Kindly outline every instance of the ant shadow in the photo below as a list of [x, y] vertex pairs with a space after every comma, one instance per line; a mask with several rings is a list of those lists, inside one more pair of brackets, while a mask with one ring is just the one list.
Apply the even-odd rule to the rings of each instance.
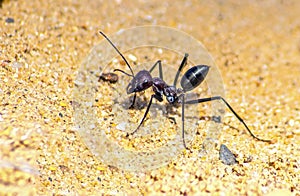
[[[177, 108], [181, 107], [181, 104], [176, 104], [172, 105], [167, 103], [159, 103], [154, 100], [151, 105], [150, 111], [155, 115], [153, 116], [157, 116], [157, 114], [160, 110], [162, 115], [172, 120], [174, 124], [177, 124], [175, 118], [173, 117], [168, 116], [170, 115], [175, 115], [180, 116], [181, 114], [181, 112], [177, 111]], [[125, 110], [132, 110], [139, 111], [144, 109], [148, 106], [150, 99], [147, 99], [147, 97], [142, 95], [137, 95], [136, 98], [135, 103], [133, 107], [130, 107], [133, 101], [134, 97], [134, 95], [130, 95], [129, 97], [124, 100], [123, 99], [120, 103], [117, 99], [114, 100], [114, 104], [118, 104]]]
[[[182, 117], [181, 116], [181, 111], [178, 111], [178, 108], [181, 108], [182, 105], [179, 103], [174, 104], [154, 102], [153, 101], [151, 105], [151, 111], [155, 113], [153, 114], [156, 115], [157, 114], [156, 110], [161, 111], [162, 114], [172, 122], [172, 123], [177, 124], [176, 120], [174, 116]], [[149, 101], [146, 96], [142, 96], [145, 93], [141, 93], [142, 95], [137, 95], [136, 98], [134, 106], [131, 109], [130, 107], [133, 101], [135, 95], [131, 95], [127, 98], [121, 102], [118, 101], [120, 100], [114, 99], [114, 104], [119, 104], [125, 110], [134, 110], [138, 111], [146, 108], [149, 103]], [[204, 116], [190, 115], [186, 112], [185, 117], [187, 119], [195, 120], [195, 122], [196, 122], [200, 120], [205, 120], [212, 121], [216, 123], [222, 123], [222, 119], [221, 121], [221, 116]], [[191, 96], [198, 96], [198, 93], [191, 93]], [[230, 128], [238, 129], [228, 125]], [[189, 106], [185, 105], [185, 107], [192, 107], [193, 106]], [[228, 124], [223, 123], [224, 125]]]
[[[181, 111], [176, 110], [181, 107], [181, 104], [177, 103], [177, 104], [172, 105], [168, 103], [159, 104], [154, 102], [151, 106], [153, 113], [156, 109], [157, 110], [161, 111], [163, 115], [164, 116], [169, 119], [172, 123], [177, 124], [176, 120], [174, 116], [174, 115], [181, 116]], [[136, 96], [135, 104], [133, 108], [130, 108], [131, 105], [134, 97], [134, 95], [129, 95], [128, 98], [121, 102], [119, 102], [115, 98], [114, 103], [116, 104], [120, 104], [124, 110], [141, 110], [147, 107], [149, 100], [147, 100], [147, 97], [143, 96]], [[231, 129], [238, 131], [240, 131], [241, 130], [227, 123], [223, 122], [221, 116], [214, 116], [216, 115], [208, 116], [192, 116], [187, 114], [186, 113], [185, 118], [189, 119], [193, 119], [198, 121], [202, 120], [209, 121], [216, 123], [219, 123], [223, 125], [227, 126]], [[197, 93], [196, 92], [193, 96], [197, 95]]]

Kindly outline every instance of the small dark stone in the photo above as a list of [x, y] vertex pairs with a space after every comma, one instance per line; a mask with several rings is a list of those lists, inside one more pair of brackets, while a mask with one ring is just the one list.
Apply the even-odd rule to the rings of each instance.
[[232, 165], [238, 163], [238, 162], [235, 157], [233, 153], [223, 144], [221, 144], [219, 154], [219, 158], [224, 164], [228, 165]]
[[99, 78], [99, 80], [107, 81], [111, 83], [116, 83], [118, 80], [118, 75], [114, 73], [102, 73], [102, 74]]
[[212, 121], [213, 121], [217, 123], [221, 123], [221, 116], [212, 116]]
[[9, 17], [7, 18], [6, 18], [5, 22], [8, 23], [14, 23], [14, 19]]

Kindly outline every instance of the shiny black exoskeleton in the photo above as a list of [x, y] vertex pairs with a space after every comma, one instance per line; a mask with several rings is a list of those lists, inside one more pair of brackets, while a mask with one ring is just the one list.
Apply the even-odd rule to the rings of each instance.
[[[182, 106], [182, 135], [184, 147], [187, 148], [184, 137], [184, 108], [185, 104], [196, 104], [216, 100], [222, 100], [238, 119], [245, 127], [252, 137], [260, 141], [270, 142], [270, 140], [261, 139], [254, 135], [243, 120], [233, 109], [225, 99], [220, 96], [217, 96], [205, 98], [201, 98], [194, 100], [190, 100], [186, 101], [185, 98], [186, 93], [194, 89], [200, 85], [204, 80], [208, 73], [210, 67], [206, 65], [198, 65], [193, 67], [186, 71], [181, 79], [181, 88], [176, 88], [177, 83], [179, 75], [186, 64], [187, 64], [188, 54], [185, 55], [179, 67], [173, 83], [173, 85], [168, 85], [163, 79], [162, 65], [160, 60], [157, 61], [150, 70], [143, 70], [139, 71], [135, 76], [133, 71], [126, 59], [112, 42], [108, 38], [103, 32], [98, 32], [103, 36], [107, 39], [107, 40], [115, 49], [125, 62], [132, 74], [129, 74], [124, 71], [119, 69], [115, 69], [114, 71], [119, 71], [128, 76], [133, 77], [126, 89], [128, 95], [134, 93], [134, 97], [130, 108], [134, 107], [137, 92], [145, 91], [147, 89], [151, 87], [154, 93], [151, 97], [144, 115], [140, 123], [136, 129], [131, 133], [134, 134], [138, 130], [143, 123], [149, 111], [151, 105], [154, 98], [162, 103], [164, 95], [170, 104], [180, 103]], [[158, 64], [159, 68], [159, 77], [152, 77], [151, 73]]]

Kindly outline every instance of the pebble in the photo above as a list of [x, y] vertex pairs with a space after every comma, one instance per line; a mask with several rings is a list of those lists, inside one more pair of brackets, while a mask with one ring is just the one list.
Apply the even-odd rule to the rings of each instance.
[[24, 66], [24, 64], [19, 62], [15, 62], [17, 61], [13, 62], [11, 66], [16, 69], [18, 69]]
[[119, 124], [116, 126], [116, 129], [123, 131], [127, 130], [126, 129], [126, 124], [128, 123], [125, 122], [123, 122]]
[[5, 22], [8, 23], [14, 23], [14, 18], [9, 17], [7, 18], [6, 18]]
[[135, 62], [136, 60], [137, 62], [137, 57], [131, 54], [129, 54], [128, 57], [129, 59]]
[[238, 163], [235, 157], [232, 152], [228, 149], [226, 145], [222, 144], [221, 145], [219, 153], [219, 158], [222, 162], [223, 163], [227, 165], [232, 165]]

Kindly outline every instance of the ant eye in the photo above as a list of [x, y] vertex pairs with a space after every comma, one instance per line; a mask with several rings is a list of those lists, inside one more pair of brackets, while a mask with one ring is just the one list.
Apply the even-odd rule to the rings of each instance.
[[148, 80], [146, 78], [143, 82], [143, 84], [147, 84], [148, 82]]
[[174, 101], [174, 97], [170, 96], [168, 97], [167, 98], [168, 102], [173, 103]]

